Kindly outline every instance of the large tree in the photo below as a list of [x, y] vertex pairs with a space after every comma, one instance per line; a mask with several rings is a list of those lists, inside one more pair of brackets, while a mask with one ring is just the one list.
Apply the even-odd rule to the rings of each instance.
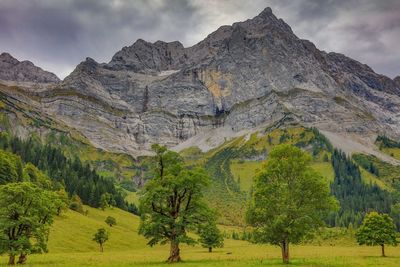
[[193, 244], [197, 241], [188, 235], [188, 230], [197, 230], [199, 224], [204, 223], [209, 217], [210, 211], [202, 200], [202, 191], [209, 183], [209, 179], [202, 169], [189, 169], [184, 166], [183, 160], [177, 153], [167, 150], [164, 146], [153, 145], [153, 149], [156, 153], [153, 179], [148, 181], [142, 190], [140, 200], [141, 223], [139, 229], [139, 233], [150, 239], [148, 243], [151, 246], [159, 243], [163, 244], [170, 243], [170, 254], [168, 260], [170, 262], [177, 262], [181, 260], [179, 247], [180, 243]]
[[330, 195], [328, 183], [322, 176], [311, 168], [311, 156], [307, 153], [296, 147], [289, 145], [279, 145], [270, 152], [269, 157], [262, 171], [256, 176], [251, 200], [246, 218], [249, 223], [255, 227], [254, 237], [256, 242], [263, 243], [270, 243], [281, 247], [283, 263], [289, 263], [289, 243], [298, 243], [309, 234], [323, 224], [323, 220], [329, 211], [336, 208], [336, 200]]
[[53, 221], [53, 216], [56, 212], [55, 203], [57, 199], [57, 195], [53, 192], [45, 190], [30, 182], [24, 182], [20, 183], [11, 183], [0, 186], [0, 253], [8, 253], [9, 257], [9, 265], [15, 264], [15, 256], [19, 254], [19, 258], [18, 263], [25, 263], [28, 253], [37, 252], [47, 252], [47, 244], [49, 228]]
[[357, 240], [360, 245], [375, 246], [379, 245], [381, 248], [382, 257], [385, 257], [385, 245], [397, 245], [396, 234], [396, 227], [392, 219], [389, 215], [385, 214], [380, 214], [376, 212], [371, 212], [366, 215], [361, 226], [359, 228], [356, 233]]

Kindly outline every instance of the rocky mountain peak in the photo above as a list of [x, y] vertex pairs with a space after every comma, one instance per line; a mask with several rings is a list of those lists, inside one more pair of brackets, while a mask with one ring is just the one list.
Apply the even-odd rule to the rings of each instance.
[[19, 63], [19, 61], [13, 57], [8, 53], [6, 52], [4, 52], [0, 54], [0, 62], [7, 63], [14, 65]]
[[58, 83], [60, 80], [56, 75], [50, 72], [44, 70], [39, 67], [35, 66], [32, 62], [28, 61], [20, 61], [15, 58], [8, 53], [5, 52], [0, 55], [0, 80], [12, 81], [19, 82], [25, 82], [48, 83]]
[[178, 68], [184, 61], [184, 47], [179, 41], [169, 42], [158, 41], [154, 43], [147, 42], [139, 38], [135, 43], [130, 46], [124, 48], [115, 54], [110, 62], [105, 67], [114, 70], [127, 70], [142, 73], [151, 73], [174, 69]]
[[400, 75], [398, 76], [393, 79], [395, 83], [396, 83], [399, 88], [400, 88]]
[[[90, 96], [89, 100], [83, 99], [70, 110], [63, 105], [64, 99], [59, 99], [59, 108], [52, 103], [48, 108], [54, 114], [80, 131], [92, 141], [100, 146], [113, 151], [127, 151], [140, 154], [156, 142], [173, 146], [197, 137], [213, 129], [220, 129], [222, 135], [269, 125], [279, 124], [286, 120], [327, 131], [351, 133], [365, 135], [384, 133], [396, 137], [400, 136], [400, 119], [397, 115], [400, 111], [400, 78], [392, 79], [376, 73], [368, 66], [341, 54], [321, 52], [312, 42], [299, 39], [285, 22], [275, 16], [269, 7], [253, 18], [221, 27], [193, 46], [186, 48], [178, 41], [171, 42], [157, 41], [153, 43], [141, 39], [117, 52], [108, 64], [100, 64], [89, 58], [80, 64], [62, 83], [62, 87]], [[77, 108], [89, 106], [93, 109], [84, 108], [77, 112]]]

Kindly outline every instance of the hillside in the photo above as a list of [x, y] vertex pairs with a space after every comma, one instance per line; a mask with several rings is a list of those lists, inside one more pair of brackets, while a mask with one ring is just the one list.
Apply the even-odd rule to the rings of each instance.
[[[137, 228], [139, 221], [139, 217], [117, 209], [108, 209], [104, 211], [85, 206], [88, 211], [87, 216], [71, 211], [65, 213], [55, 221], [52, 227], [49, 239], [49, 253], [42, 255], [30, 255], [28, 265], [34, 266], [171, 266], [163, 263], [168, 254], [169, 246], [156, 246], [152, 248], [146, 246], [146, 240], [137, 234]], [[365, 247], [354, 247], [354, 240], [326, 233], [325, 238], [320, 244], [295, 246], [291, 249], [294, 257], [293, 264], [304, 266], [370, 266], [378, 263], [390, 267], [395, 267], [400, 256], [398, 248], [388, 248], [388, 257], [384, 259], [367, 256], [379, 254], [377, 248]], [[280, 252], [278, 247], [251, 244], [245, 241], [226, 239], [224, 248], [217, 249], [212, 254], [199, 246], [182, 246], [182, 255], [185, 261], [179, 266], [258, 266], [263, 263], [269, 266], [281, 266], [280, 259]], [[99, 253], [97, 244], [91, 240], [94, 233], [99, 227], [106, 227], [110, 234], [110, 239], [105, 245], [105, 253]], [[117, 219], [117, 225], [111, 228], [104, 223], [104, 219], [110, 215]], [[5, 266], [6, 258], [0, 256], [0, 266]], [[232, 231], [231, 228], [221, 227], [226, 231]], [[334, 243], [335, 249], [331, 249]]]

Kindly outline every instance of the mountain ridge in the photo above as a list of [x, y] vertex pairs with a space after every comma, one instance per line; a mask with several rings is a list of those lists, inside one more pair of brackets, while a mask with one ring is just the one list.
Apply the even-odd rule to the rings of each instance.
[[167, 42], [159, 41], [150, 43], [140, 39], [131, 45], [118, 51], [108, 63], [98, 63], [90, 57], [79, 64], [72, 73], [56, 86], [39, 95], [40, 103], [29, 103], [37, 106], [45, 113], [76, 129], [97, 146], [107, 150], [137, 155], [146, 154], [153, 142], [173, 147], [215, 129], [215, 135], [221, 139], [246, 131], [269, 127], [289, 118], [291, 122], [342, 135], [348, 134], [370, 139], [379, 134], [400, 138], [400, 117], [396, 115], [400, 110], [400, 86], [398, 81], [376, 73], [368, 66], [338, 53], [320, 51], [312, 42], [298, 38], [284, 21], [275, 17], [270, 8], [266, 8], [256, 17], [227, 26], [222, 26], [195, 45], [185, 48], [179, 41]]
[[4, 52], [0, 54], [0, 80], [23, 82], [51, 83], [57, 83], [61, 81], [56, 75], [50, 72], [46, 71], [41, 68], [36, 66], [31, 62], [26, 60], [20, 61], [15, 58], [8, 53]]

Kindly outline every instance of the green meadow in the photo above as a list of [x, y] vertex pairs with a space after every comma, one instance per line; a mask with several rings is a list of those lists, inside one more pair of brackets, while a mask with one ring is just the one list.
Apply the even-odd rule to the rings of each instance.
[[[26, 266], [171, 266], [165, 263], [169, 253], [169, 246], [160, 246], [150, 247], [146, 245], [146, 241], [143, 237], [138, 235], [137, 230], [139, 223], [139, 217], [116, 208], [103, 210], [95, 209], [85, 206], [88, 211], [87, 216], [73, 211], [69, 211], [56, 218], [55, 222], [51, 229], [49, 240], [49, 253], [29, 255]], [[398, 267], [400, 263], [400, 248], [387, 247], [387, 258], [380, 257], [380, 247], [373, 247], [357, 246], [354, 240], [336, 238], [332, 238], [319, 244], [290, 246], [292, 260], [290, 265], [295, 266], [387, 266]], [[175, 265], [180, 266], [282, 266], [280, 247], [265, 245], [258, 245], [243, 241], [226, 238], [224, 248], [218, 249], [211, 253], [200, 246], [181, 246], [183, 262]], [[99, 227], [104, 227], [109, 231], [110, 239], [105, 245], [103, 254], [99, 252], [98, 244], [91, 240], [94, 233]], [[117, 225], [112, 227], [107, 226], [104, 221], [107, 216], [114, 216], [117, 221]], [[241, 230], [239, 228], [220, 226], [223, 231]], [[0, 261], [0, 266], [6, 266], [7, 256], [1, 256]]]

